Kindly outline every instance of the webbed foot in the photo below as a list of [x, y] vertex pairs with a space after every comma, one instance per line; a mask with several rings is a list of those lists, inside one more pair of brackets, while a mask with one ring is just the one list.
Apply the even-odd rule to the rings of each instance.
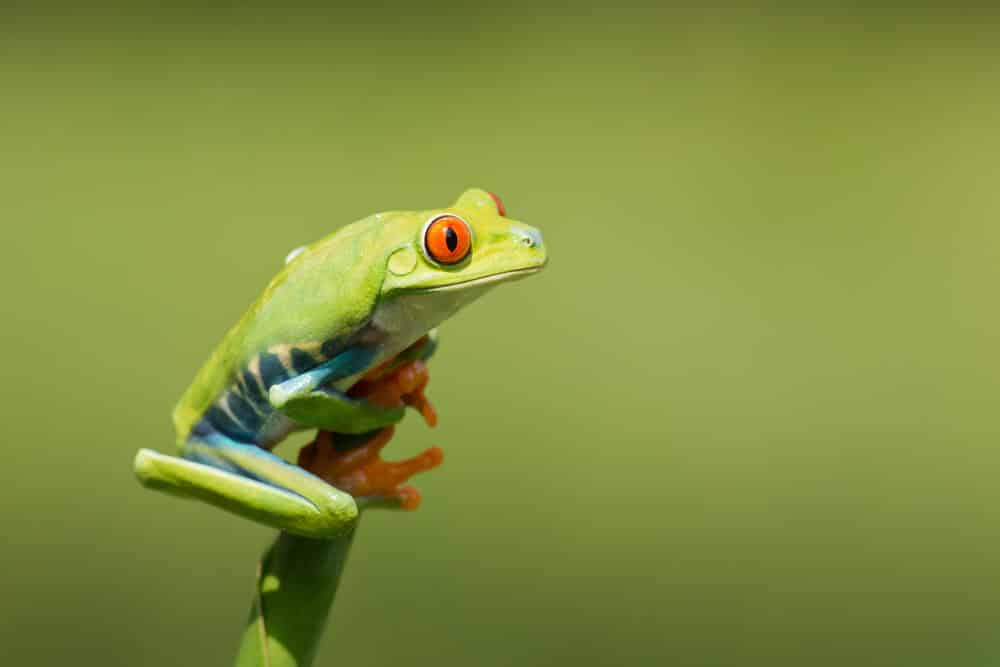
[[414, 511], [419, 505], [421, 498], [419, 490], [412, 486], [404, 484], [413, 475], [439, 466], [443, 460], [443, 450], [438, 447], [433, 447], [412, 458], [396, 462], [389, 462], [382, 459], [380, 453], [394, 435], [394, 427], [387, 427], [377, 431], [367, 442], [345, 449], [334, 444], [337, 438], [352, 440], [352, 436], [341, 436], [323, 431], [318, 433], [316, 439], [301, 450], [298, 457], [298, 465], [314, 474], [333, 486], [352, 495], [360, 507], [384, 506]]
[[429, 370], [422, 360], [408, 361], [400, 366], [381, 367], [372, 371], [353, 386], [347, 395], [357, 398], [363, 398], [370, 402], [383, 408], [395, 408], [405, 406], [413, 407], [421, 414], [427, 424], [432, 427], [437, 424], [437, 412], [424, 393], [429, 380]]
[[[382, 506], [411, 510], [418, 508], [421, 497], [417, 488], [403, 483], [416, 474], [436, 467], [443, 462], [443, 449], [433, 447], [412, 458], [396, 462], [382, 460], [380, 453], [394, 435], [395, 427], [389, 426], [368, 434], [359, 442], [360, 436], [320, 431], [315, 440], [299, 452], [298, 465], [354, 497], [361, 507]], [[437, 424], [437, 414], [424, 392], [429, 380], [428, 367], [419, 358], [401, 361], [397, 358], [371, 371], [348, 392], [349, 397], [362, 399], [381, 408], [401, 408], [405, 405], [417, 409], [430, 427]], [[415, 345], [427, 345], [419, 341]]]

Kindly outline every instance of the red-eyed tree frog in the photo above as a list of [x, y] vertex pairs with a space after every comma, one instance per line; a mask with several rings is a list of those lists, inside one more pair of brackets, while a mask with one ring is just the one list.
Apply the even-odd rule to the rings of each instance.
[[174, 410], [173, 417], [180, 457], [167, 456], [144, 448], [136, 455], [135, 472], [144, 485], [177, 495], [199, 499], [246, 518], [304, 537], [327, 538], [341, 534], [353, 523], [361, 506], [403, 504], [406, 498], [393, 496], [395, 487], [356, 497], [269, 451], [295, 430], [312, 429], [383, 442], [389, 427], [402, 419], [404, 408], [361, 398], [351, 390], [378, 369], [398, 370], [406, 392], [420, 387], [405, 364], [428, 358], [436, 346], [435, 327], [498, 284], [533, 275], [545, 266], [548, 255], [539, 230], [507, 217], [499, 198], [482, 189], [469, 189], [450, 207], [434, 210], [385, 212], [366, 217], [288, 255], [285, 265], [210, 356]]

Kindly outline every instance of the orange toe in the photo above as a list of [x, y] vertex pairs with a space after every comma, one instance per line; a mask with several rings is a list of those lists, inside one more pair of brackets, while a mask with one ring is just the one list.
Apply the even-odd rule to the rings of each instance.
[[411, 485], [406, 485], [399, 487], [396, 491], [396, 496], [400, 503], [400, 509], [408, 511], [416, 510], [419, 506], [422, 500], [420, 491], [415, 487]]
[[412, 407], [418, 411], [424, 419], [428, 426], [433, 427], [437, 425], [437, 413], [434, 407], [424, 394], [424, 390], [422, 387], [412, 392], [402, 396], [403, 403], [408, 406]]
[[372, 376], [367, 376], [349, 391], [349, 396], [362, 397], [371, 402], [381, 406], [390, 408], [405, 405], [415, 408], [422, 416], [429, 427], [437, 424], [437, 412], [424, 393], [429, 380], [429, 372], [426, 364], [421, 361], [414, 361], [405, 364], [389, 372]]
[[411, 458], [394, 462], [381, 459], [380, 452], [393, 436], [394, 428], [388, 427], [379, 431], [368, 441], [357, 447], [344, 451], [338, 451], [334, 444], [336, 434], [321, 432], [314, 441], [302, 449], [299, 455], [299, 465], [336, 487], [356, 497], [369, 497], [398, 499], [402, 509], [415, 509], [420, 501], [420, 494], [415, 488], [403, 485], [414, 475], [435, 468], [443, 462], [443, 450], [439, 447], [432, 447]]

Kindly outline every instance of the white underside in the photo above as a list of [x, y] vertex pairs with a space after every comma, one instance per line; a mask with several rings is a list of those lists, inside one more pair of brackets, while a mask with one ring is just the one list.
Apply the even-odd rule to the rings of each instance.
[[[431, 330], [449, 318], [464, 306], [477, 299], [494, 286], [491, 281], [480, 284], [464, 284], [465, 289], [458, 290], [445, 288], [433, 291], [408, 293], [389, 300], [376, 308], [372, 323], [384, 336], [373, 365], [397, 355]], [[354, 385], [361, 373], [335, 383], [335, 387], [342, 390]]]

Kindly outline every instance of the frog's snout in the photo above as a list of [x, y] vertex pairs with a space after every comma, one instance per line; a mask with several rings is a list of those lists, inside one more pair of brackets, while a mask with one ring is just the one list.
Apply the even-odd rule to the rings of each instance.
[[525, 225], [513, 228], [512, 232], [516, 240], [521, 243], [530, 248], [536, 248], [540, 250], [544, 249], [544, 245], [541, 233], [538, 229]]
[[528, 268], [540, 269], [547, 264], [547, 251], [540, 230], [525, 224], [516, 224], [511, 227], [510, 233], [518, 250], [516, 254], [527, 262]]

